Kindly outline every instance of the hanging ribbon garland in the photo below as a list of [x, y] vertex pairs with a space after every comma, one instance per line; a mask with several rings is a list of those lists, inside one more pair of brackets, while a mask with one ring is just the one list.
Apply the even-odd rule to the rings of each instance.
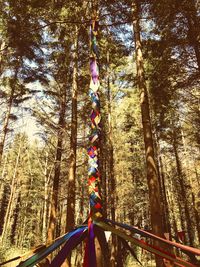
[[101, 119], [100, 110], [99, 89], [100, 85], [99, 78], [99, 52], [97, 43], [97, 39], [99, 23], [97, 18], [91, 20], [90, 30], [90, 72], [91, 78], [90, 82], [89, 95], [91, 100], [92, 106], [92, 110], [90, 115], [91, 125], [91, 133], [89, 139], [90, 143], [90, 147], [88, 149], [88, 154], [89, 158], [88, 163], [89, 164], [88, 177], [89, 196], [90, 202], [90, 215], [91, 217], [96, 213], [102, 214], [102, 200], [100, 192], [100, 183], [99, 160], [100, 138], [101, 129], [100, 125]]
[[88, 154], [89, 158], [88, 162], [89, 166], [88, 175], [88, 183], [90, 206], [90, 213], [88, 221], [88, 237], [86, 245], [83, 267], [96, 267], [96, 254], [95, 250], [94, 233], [93, 214], [102, 214], [102, 200], [100, 192], [100, 183], [99, 160], [100, 138], [101, 129], [100, 124], [101, 120], [100, 109], [100, 104], [99, 95], [98, 91], [100, 86], [99, 77], [99, 57], [97, 41], [98, 29], [99, 24], [97, 18], [95, 18], [91, 21], [90, 30], [90, 52], [91, 50], [90, 59], [90, 72], [91, 78], [90, 82], [89, 95], [91, 100], [92, 106], [92, 110], [90, 115], [91, 125], [91, 133], [89, 139], [90, 143], [90, 147], [88, 149]]

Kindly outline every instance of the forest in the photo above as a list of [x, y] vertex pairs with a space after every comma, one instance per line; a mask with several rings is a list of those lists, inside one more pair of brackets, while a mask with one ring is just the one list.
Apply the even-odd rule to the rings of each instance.
[[[200, 254], [164, 244], [136, 233], [132, 234], [130, 229], [120, 230], [124, 235], [132, 236], [142, 244], [147, 244], [150, 250], [131, 242], [113, 234], [111, 230], [102, 231], [98, 225], [94, 227], [96, 254], [96, 263], [83, 265], [85, 252], [90, 241], [83, 241], [68, 254], [62, 265], [50, 265], [51, 260], [61, 251], [62, 246], [58, 247], [40, 263], [29, 265], [19, 264], [31, 255], [30, 251], [42, 244], [50, 244], [76, 227], [88, 223], [89, 233], [90, 214], [100, 214], [109, 221], [123, 223], [156, 235], [191, 248], [200, 249], [200, 0], [194, 0], [20, 0], [0, 0], [0, 214], [0, 264], [17, 256], [16, 260], [3, 265], [9, 267], [21, 266], [104, 267], [129, 267], [200, 266]], [[159, 247], [184, 260], [185, 265], [171, 261], [167, 264], [163, 258], [150, 251]], [[98, 64], [99, 89], [97, 93], [91, 92], [91, 62]], [[90, 164], [96, 164], [98, 171], [95, 181], [95, 188], [91, 189]], [[100, 204], [92, 208], [91, 199], [91, 190], [98, 191]], [[98, 30], [92, 26], [93, 20], [98, 21]], [[97, 145], [93, 141], [95, 137], [94, 132], [98, 137]], [[118, 231], [118, 226], [111, 226]], [[91, 60], [91, 52], [95, 55]], [[92, 161], [95, 156], [97, 162]], [[106, 247], [101, 242], [106, 242]]]

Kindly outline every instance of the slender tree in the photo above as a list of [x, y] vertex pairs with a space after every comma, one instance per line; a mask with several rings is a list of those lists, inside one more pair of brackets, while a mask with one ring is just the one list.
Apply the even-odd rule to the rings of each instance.
[[[141, 96], [141, 107], [142, 121], [144, 137], [145, 149], [147, 169], [147, 178], [149, 190], [149, 194], [151, 215], [151, 226], [154, 233], [160, 236], [163, 236], [163, 231], [162, 220], [159, 219], [162, 218], [162, 213], [160, 195], [160, 190], [158, 177], [158, 173], [154, 156], [154, 149], [152, 133], [151, 126], [151, 122], [149, 106], [148, 93], [145, 80], [144, 71], [144, 64], [142, 52], [141, 33], [139, 21], [140, 13], [140, 6], [138, 1], [134, 1], [132, 6], [133, 16], [133, 26], [135, 41], [136, 59], [138, 88], [139, 88]], [[163, 262], [161, 258], [156, 257], [156, 263], [157, 267], [163, 266]]]
[[61, 163], [63, 147], [64, 136], [65, 126], [66, 103], [66, 88], [65, 86], [61, 88], [61, 101], [59, 114], [58, 127], [57, 140], [57, 144], [55, 160], [53, 184], [52, 191], [53, 191], [52, 196], [51, 205], [50, 220], [48, 230], [48, 236], [47, 241], [50, 242], [54, 239], [57, 218], [58, 200], [59, 184], [61, 167]]
[[77, 138], [77, 102], [78, 86], [77, 82], [78, 68], [78, 27], [75, 26], [75, 31], [73, 47], [73, 62], [72, 87], [71, 120], [71, 126], [70, 147], [69, 172], [68, 183], [67, 209], [66, 231], [72, 230], [75, 225], [75, 200], [76, 186], [75, 188], [76, 180], [76, 160]]

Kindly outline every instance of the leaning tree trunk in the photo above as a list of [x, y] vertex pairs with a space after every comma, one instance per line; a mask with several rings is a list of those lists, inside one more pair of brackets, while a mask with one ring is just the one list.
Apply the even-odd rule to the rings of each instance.
[[56, 226], [57, 217], [58, 201], [59, 185], [60, 181], [61, 161], [63, 149], [63, 143], [65, 127], [65, 123], [66, 103], [66, 90], [64, 86], [61, 90], [61, 102], [59, 116], [58, 127], [57, 140], [56, 155], [55, 160], [53, 184], [52, 191], [51, 207], [50, 214], [50, 218], [48, 230], [47, 235], [47, 242], [51, 242], [54, 238]]
[[[133, 26], [135, 41], [136, 56], [137, 78], [138, 86], [140, 91], [141, 97], [141, 108], [142, 120], [144, 139], [146, 159], [147, 171], [147, 177], [149, 192], [150, 207], [151, 217], [151, 224], [153, 232], [154, 233], [159, 236], [163, 236], [163, 229], [162, 222], [160, 218], [162, 218], [162, 213], [160, 195], [158, 175], [154, 155], [154, 149], [153, 144], [151, 124], [149, 104], [148, 95], [145, 79], [144, 72], [144, 65], [142, 51], [142, 45], [140, 36], [139, 13], [139, 1], [135, 0], [132, 5], [133, 17]], [[163, 261], [160, 257], [156, 256], [156, 266], [159, 267], [163, 266]], [[155, 245], [159, 246], [156, 241]]]

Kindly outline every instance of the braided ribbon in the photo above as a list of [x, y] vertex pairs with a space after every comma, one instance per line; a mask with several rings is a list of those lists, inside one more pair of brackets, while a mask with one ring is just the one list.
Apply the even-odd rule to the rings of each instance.
[[90, 146], [88, 149], [89, 162], [88, 179], [89, 192], [90, 206], [90, 216], [98, 213], [102, 215], [102, 201], [100, 191], [100, 181], [99, 162], [98, 158], [99, 156], [101, 127], [100, 126], [101, 117], [100, 112], [100, 104], [99, 95], [98, 91], [100, 86], [99, 77], [99, 55], [97, 42], [98, 26], [99, 24], [97, 19], [93, 19], [91, 22], [90, 33], [90, 47], [91, 51], [90, 58], [90, 70], [91, 78], [90, 85], [89, 94], [92, 104], [92, 110], [90, 115], [91, 123], [91, 132], [89, 140], [90, 142]]

